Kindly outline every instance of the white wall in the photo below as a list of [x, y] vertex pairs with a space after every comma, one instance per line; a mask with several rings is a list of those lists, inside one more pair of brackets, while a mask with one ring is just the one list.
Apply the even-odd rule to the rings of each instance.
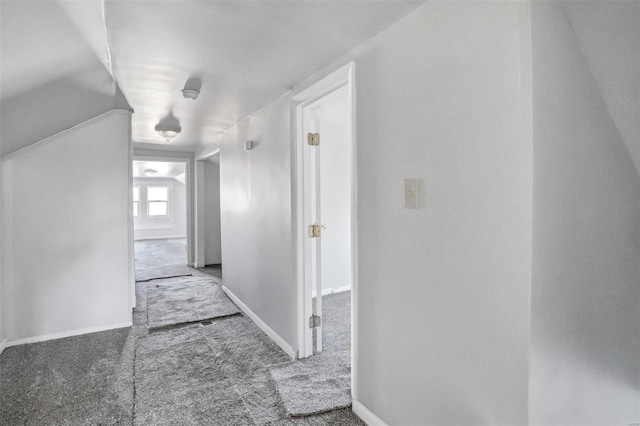
[[2, 194], [3, 193], [2, 186], [2, 161], [0, 161], [0, 354], [3, 352], [5, 343], [5, 337], [3, 315], [3, 310], [4, 312], [2, 301], [3, 286], [2, 273], [2, 213], [3, 209]]
[[572, 28], [558, 3], [537, 1], [532, 7], [534, 142], [534, 202], [531, 351], [530, 425], [576, 425], [629, 424], [640, 420], [640, 231], [640, 178], [598, 86]]
[[[437, 2], [425, 4], [356, 51], [358, 237], [358, 338], [357, 399], [388, 424], [526, 424], [527, 418], [529, 299], [530, 294], [532, 165], [528, 71], [526, 65], [528, 14], [526, 3], [502, 2]], [[421, 209], [402, 210], [402, 178], [422, 179]]]
[[[134, 186], [140, 186], [140, 213], [138, 217], [134, 219], [135, 240], [140, 240], [156, 238], [170, 238], [185, 237], [187, 232], [186, 186], [183, 183], [171, 178], [134, 178]], [[169, 209], [169, 213], [168, 217], [147, 217], [147, 198], [146, 187], [155, 185], [164, 186], [169, 187], [170, 194]]]
[[[506, 2], [484, 3], [439, 3], [427, 3], [340, 61], [297, 87], [295, 94], [351, 58], [356, 61], [359, 269], [358, 312], [359, 335], [356, 382], [358, 400], [389, 424], [520, 424], [527, 423], [529, 311], [531, 247], [532, 167], [529, 19], [527, 4]], [[290, 166], [291, 162], [290, 95], [284, 96], [228, 131], [221, 139], [221, 193], [223, 270], [228, 287], [288, 342], [294, 342], [296, 303], [291, 247]], [[423, 180], [422, 209], [402, 210], [402, 178], [413, 177]], [[244, 152], [241, 144], [248, 139], [259, 141], [255, 150]]]
[[[290, 160], [290, 99], [286, 95], [231, 128], [221, 136], [220, 167], [220, 190], [223, 272], [225, 285], [289, 345], [295, 348], [296, 330], [295, 318], [296, 312], [293, 254]], [[256, 146], [248, 152], [242, 148], [246, 140], [255, 141]]]
[[[531, 246], [532, 161], [528, 8], [524, 3], [427, 3], [336, 64], [298, 86], [295, 93], [351, 58], [356, 61], [359, 270], [358, 310], [359, 337], [356, 382], [358, 400], [389, 424], [524, 424], [527, 420], [529, 311]], [[221, 139], [221, 190], [223, 269], [228, 286], [289, 343], [294, 341], [296, 300], [291, 248], [290, 167], [291, 161], [290, 96], [286, 95], [229, 130]], [[401, 209], [402, 178], [415, 177], [424, 181], [423, 206], [418, 210]], [[250, 138], [259, 142], [253, 151], [243, 152], [242, 143]]]
[[352, 167], [349, 114], [348, 87], [344, 86], [325, 97], [317, 104], [313, 105], [321, 136], [321, 142], [319, 146], [321, 158], [321, 221], [328, 226], [322, 231], [321, 248], [321, 275], [323, 294], [339, 288], [349, 287], [351, 283], [351, 179]]
[[49, 140], [3, 159], [2, 182], [3, 189], [2, 258], [2, 306], [6, 339], [12, 344], [131, 324], [131, 309], [129, 271], [129, 218], [130, 112], [116, 110], [99, 119], [93, 120]]
[[204, 187], [205, 209], [205, 265], [222, 264], [221, 245], [220, 205], [220, 172], [218, 164], [214, 164], [208, 161], [204, 161]]

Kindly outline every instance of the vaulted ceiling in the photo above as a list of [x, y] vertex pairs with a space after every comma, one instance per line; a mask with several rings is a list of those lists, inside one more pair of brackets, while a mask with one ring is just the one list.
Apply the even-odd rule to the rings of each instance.
[[[155, 124], [170, 113], [178, 119], [183, 130], [169, 145], [174, 149], [194, 150], [215, 144], [220, 133], [238, 121], [290, 90], [294, 85], [353, 49], [420, 5], [424, 1], [379, 0], [339, 1], [165, 1], [141, 0], [25, 1], [3, 0], [0, 6], [1, 26], [1, 105], [9, 124], [1, 133], [5, 154], [72, 125], [68, 115], [78, 115], [78, 122], [114, 107], [129, 104], [134, 111], [132, 132], [134, 142], [166, 148], [167, 142], [154, 131]], [[28, 119], [21, 119], [33, 102], [41, 105], [31, 114], [35, 120], [57, 104], [59, 109], [24, 133], [20, 130]], [[181, 92], [188, 80], [202, 91], [197, 101], [184, 99]], [[62, 90], [75, 91], [75, 96], [61, 97]]]
[[[79, 1], [47, 0], [1, 0], [0, 6], [0, 147], [4, 155], [114, 108], [134, 108], [133, 140], [141, 146], [198, 151], [205, 146], [215, 148], [219, 133], [283, 94], [317, 70], [337, 59], [420, 5], [424, 1], [379, 0], [310, 1], [86, 0]], [[640, 29], [637, 25], [640, 13], [640, 1], [593, 1], [589, 2], [564, 2], [564, 9], [615, 123], [636, 165], [640, 170]], [[154, 126], [170, 112], [179, 120], [183, 131], [169, 146], [154, 130]], [[188, 80], [201, 88], [200, 98], [194, 101], [183, 98], [181, 92]]]
[[573, 30], [613, 121], [635, 164], [636, 169], [640, 171], [640, 24], [640, 1], [620, 1], [614, 2], [593, 1], [589, 2], [567, 2], [562, 5]]

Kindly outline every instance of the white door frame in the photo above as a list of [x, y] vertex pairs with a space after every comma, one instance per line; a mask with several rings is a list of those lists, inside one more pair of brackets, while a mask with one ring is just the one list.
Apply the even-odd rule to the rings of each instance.
[[302, 148], [307, 144], [306, 136], [303, 127], [303, 109], [324, 96], [345, 85], [348, 87], [351, 118], [351, 127], [350, 132], [352, 152], [351, 201], [351, 275], [352, 279], [351, 288], [351, 337], [352, 396], [356, 398], [355, 381], [357, 353], [357, 293], [358, 285], [357, 262], [357, 166], [356, 162], [357, 154], [357, 146], [355, 118], [355, 65], [353, 61], [348, 63], [292, 97], [294, 114], [293, 121], [295, 127], [293, 140], [296, 142], [293, 151], [294, 177], [294, 235], [296, 251], [297, 313], [297, 328], [298, 358], [303, 358], [312, 355], [312, 344], [308, 318], [311, 314], [311, 299], [310, 288], [305, 281], [305, 240], [307, 236], [307, 228], [309, 224], [305, 223], [304, 206], [304, 157]]
[[[187, 253], [187, 261], [188, 265], [193, 266], [195, 261], [195, 251], [193, 246], [194, 242], [193, 234], [194, 226], [194, 198], [193, 194], [194, 188], [194, 162], [192, 157], [176, 155], [176, 156], [167, 155], [166, 151], [158, 154], [159, 155], [151, 154], [147, 151], [143, 154], [136, 153], [134, 149], [132, 161], [146, 161], [169, 162], [180, 162], [185, 163], [186, 175], [186, 197], [187, 227], [186, 239]], [[130, 184], [133, 185], [133, 176]], [[132, 211], [131, 209], [130, 213], [132, 218]], [[132, 235], [132, 240], [134, 239], [134, 235]]]

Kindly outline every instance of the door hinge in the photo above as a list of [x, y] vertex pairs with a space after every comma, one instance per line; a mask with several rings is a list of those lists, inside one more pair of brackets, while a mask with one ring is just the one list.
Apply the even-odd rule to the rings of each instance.
[[308, 133], [308, 137], [307, 142], [308, 140], [308, 145], [313, 146], [318, 146], [320, 142], [320, 137], [319, 133]]
[[309, 225], [308, 232], [309, 237], [312, 238], [320, 238], [321, 236], [321, 226], [316, 224], [311, 224], [313, 225]]
[[320, 327], [321, 325], [321, 317], [315, 314], [309, 317], [309, 328], [313, 328]]

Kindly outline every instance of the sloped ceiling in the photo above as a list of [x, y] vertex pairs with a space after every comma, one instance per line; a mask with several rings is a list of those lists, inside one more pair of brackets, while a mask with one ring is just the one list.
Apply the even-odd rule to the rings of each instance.
[[572, 27], [611, 116], [634, 162], [636, 169], [640, 171], [640, 1], [590, 1], [588, 2], [567, 2], [563, 3], [565, 13]]
[[[134, 108], [132, 135], [134, 142], [159, 149], [197, 150], [215, 145], [219, 134], [233, 124], [285, 93], [297, 83], [373, 36], [420, 5], [424, 1], [384, 0], [330, 1], [262, 1], [68, 0], [1, 0], [0, 5], [1, 26], [0, 107], [2, 154], [7, 154], [114, 108]], [[169, 144], [154, 132], [155, 125], [170, 112], [179, 120], [184, 131]], [[180, 92], [188, 81], [202, 90], [198, 101], [185, 100]]]
[[0, 131], [1, 153], [5, 155], [112, 109], [128, 107], [108, 69], [108, 52], [102, 16], [102, 2], [91, 0], [79, 2], [31, 1], [4, 1], [0, 2]]
[[[215, 145], [220, 133], [235, 123], [283, 94], [304, 79], [378, 33], [386, 27], [420, 5], [420, 1], [130, 1], [106, 0], [105, 12], [115, 77], [135, 111], [133, 119], [133, 140], [138, 143], [167, 144], [153, 129], [164, 115], [171, 113], [181, 122], [182, 133], [170, 142], [171, 146], [180, 149]], [[189, 79], [192, 84], [201, 88], [200, 97], [195, 101], [183, 98], [181, 91]]]

